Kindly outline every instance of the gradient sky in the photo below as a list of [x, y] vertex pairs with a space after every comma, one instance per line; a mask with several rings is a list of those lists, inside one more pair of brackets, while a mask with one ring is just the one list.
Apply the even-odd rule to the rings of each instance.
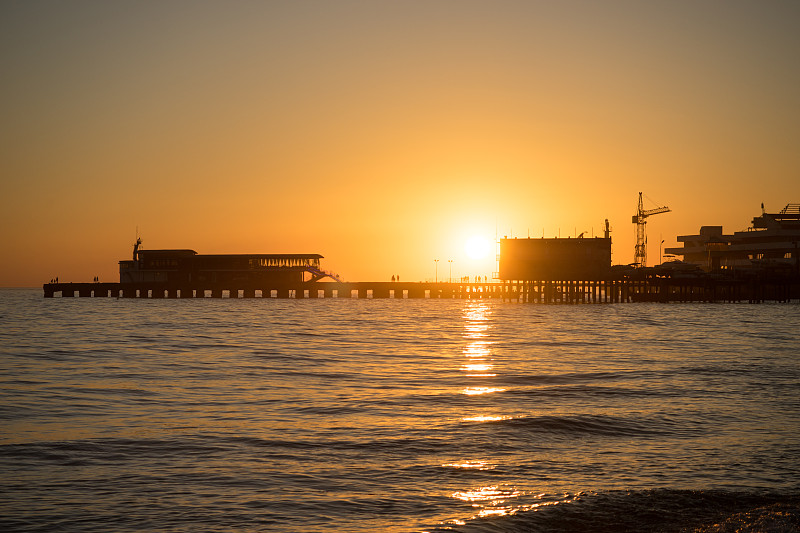
[[660, 237], [673, 247], [679, 234], [696, 233], [700, 225], [723, 225], [728, 232], [745, 229], [763, 201], [770, 212], [800, 198], [800, 1], [401, 1], [20, 1], [4, 0], [0, 10], [0, 286], [38, 286], [56, 276], [62, 281], [118, 280], [118, 260], [129, 258], [138, 227], [146, 248], [192, 248], [201, 253], [321, 253], [324, 266], [350, 280], [432, 280], [436, 258], [441, 279], [453, 259], [453, 275], [492, 275], [494, 261], [470, 261], [463, 246], [471, 235], [557, 236], [601, 234], [604, 218], [611, 220], [614, 264], [633, 261], [635, 211], [639, 192], [674, 211], [649, 219], [649, 264], [657, 263]]

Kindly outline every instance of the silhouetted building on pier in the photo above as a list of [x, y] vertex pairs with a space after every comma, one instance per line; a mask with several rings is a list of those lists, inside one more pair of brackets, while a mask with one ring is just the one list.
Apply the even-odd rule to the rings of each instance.
[[541, 238], [511, 239], [505, 238], [500, 240], [500, 260], [498, 278], [502, 280], [537, 281], [560, 281], [577, 280], [584, 281], [605, 279], [609, 275], [611, 266], [611, 238]]
[[762, 214], [752, 219], [751, 227], [744, 231], [738, 231], [731, 234], [724, 234], [722, 226], [701, 226], [699, 234], [678, 236], [677, 241], [683, 243], [683, 247], [664, 249], [665, 253], [683, 257], [684, 262], [696, 265], [706, 271], [748, 269], [798, 270], [800, 234], [800, 204], [787, 204], [779, 213], [767, 213], [762, 209]]
[[172, 284], [217, 283], [228, 284], [233, 283], [256, 284], [267, 282], [272, 283], [295, 283], [307, 281], [315, 281], [332, 275], [320, 269], [320, 260], [323, 256], [316, 254], [234, 254], [214, 255], [198, 254], [195, 250], [184, 249], [141, 250], [139, 239], [134, 246], [133, 259], [119, 261], [120, 283], [162, 282]]

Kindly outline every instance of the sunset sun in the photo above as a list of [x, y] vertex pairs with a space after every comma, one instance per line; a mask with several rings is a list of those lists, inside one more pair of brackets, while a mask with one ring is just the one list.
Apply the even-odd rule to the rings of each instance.
[[488, 257], [492, 251], [492, 244], [490, 240], [476, 234], [468, 239], [465, 244], [465, 252], [470, 259], [482, 259]]

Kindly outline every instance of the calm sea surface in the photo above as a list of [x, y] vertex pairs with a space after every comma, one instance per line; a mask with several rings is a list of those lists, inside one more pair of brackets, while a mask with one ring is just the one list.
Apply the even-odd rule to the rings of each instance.
[[800, 512], [800, 304], [641, 304], [545, 306], [490, 301], [205, 299], [201, 300], [44, 299], [40, 290], [0, 290], [0, 531], [392, 531], [733, 531], [742, 524], [759, 531], [796, 531]]

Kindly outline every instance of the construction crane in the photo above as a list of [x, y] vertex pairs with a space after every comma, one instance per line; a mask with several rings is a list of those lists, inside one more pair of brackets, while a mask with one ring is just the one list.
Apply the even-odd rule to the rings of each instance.
[[646, 246], [647, 242], [646, 233], [646, 224], [648, 216], [669, 212], [672, 210], [666, 206], [648, 210], [643, 209], [642, 192], [639, 192], [638, 209], [637, 214], [632, 217], [632, 223], [637, 224], [636, 233], [636, 240], [634, 262], [636, 268], [646, 267]]

